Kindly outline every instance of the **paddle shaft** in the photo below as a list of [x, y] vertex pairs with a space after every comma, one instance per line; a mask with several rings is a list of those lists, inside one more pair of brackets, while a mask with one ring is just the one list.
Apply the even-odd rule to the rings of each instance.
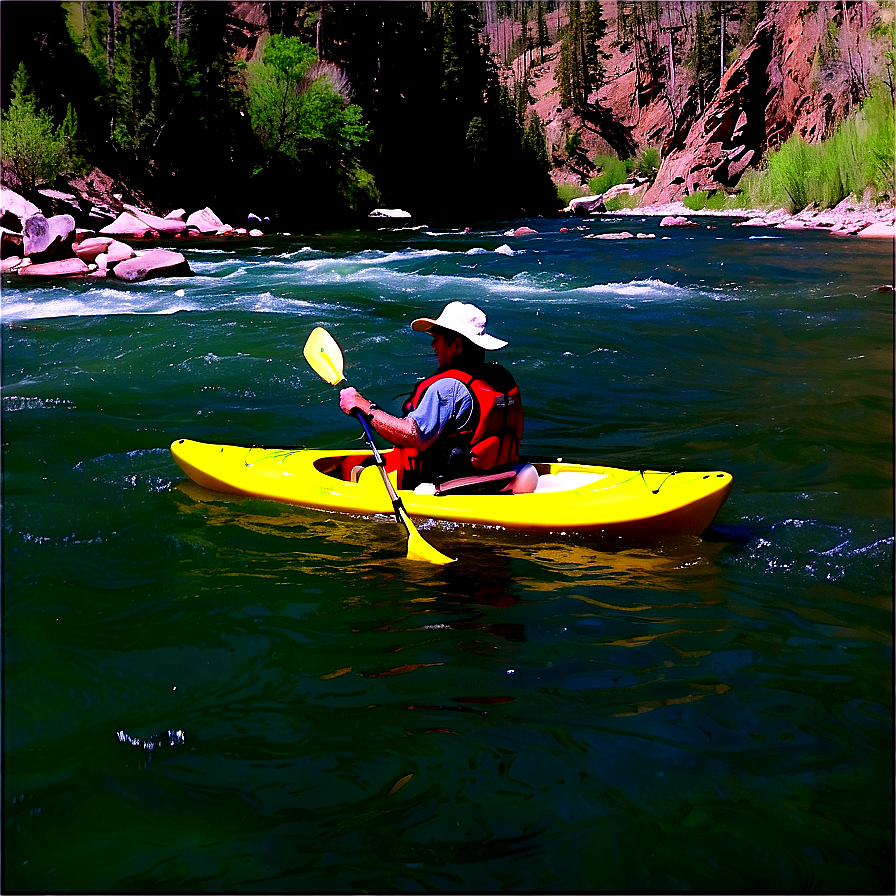
[[407, 525], [401, 513], [408, 514], [400, 498], [397, 494], [385, 469], [385, 462], [374, 442], [369, 422], [364, 414], [356, 406], [351, 413], [360, 423], [364, 431], [366, 440], [372, 452], [376, 464], [379, 469], [388, 492], [398, 521], [407, 529]]

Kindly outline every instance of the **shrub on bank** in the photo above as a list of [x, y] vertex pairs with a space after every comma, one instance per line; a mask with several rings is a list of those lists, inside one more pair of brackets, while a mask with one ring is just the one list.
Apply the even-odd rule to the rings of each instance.
[[588, 185], [592, 195], [599, 195], [605, 193], [612, 187], [625, 182], [629, 176], [630, 170], [626, 162], [612, 155], [600, 155], [595, 158], [595, 164], [601, 173], [590, 179]]
[[558, 200], [565, 208], [572, 200], [589, 194], [585, 188], [573, 183], [561, 183], [555, 185]]

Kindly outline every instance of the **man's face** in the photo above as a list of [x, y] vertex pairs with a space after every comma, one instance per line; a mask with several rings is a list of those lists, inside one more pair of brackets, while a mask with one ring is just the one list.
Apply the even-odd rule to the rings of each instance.
[[455, 359], [460, 351], [461, 343], [460, 337], [453, 333], [441, 331], [434, 332], [431, 344], [436, 356], [439, 370], [453, 367]]

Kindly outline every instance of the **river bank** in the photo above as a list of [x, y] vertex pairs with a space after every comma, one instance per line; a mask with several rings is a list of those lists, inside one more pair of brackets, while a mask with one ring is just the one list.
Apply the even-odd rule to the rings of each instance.
[[681, 202], [674, 202], [608, 212], [600, 215], [625, 216], [650, 216], [686, 218], [707, 217], [744, 218], [739, 226], [773, 227], [783, 229], [819, 229], [845, 236], [856, 235], [896, 239], [896, 204], [890, 203], [875, 205], [870, 202], [847, 199], [831, 209], [821, 209], [811, 206], [797, 213], [792, 214], [783, 209], [709, 209], [691, 210]]

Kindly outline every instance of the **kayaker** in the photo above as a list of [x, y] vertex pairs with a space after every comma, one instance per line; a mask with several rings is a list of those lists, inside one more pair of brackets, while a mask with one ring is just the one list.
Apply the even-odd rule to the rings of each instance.
[[485, 351], [503, 348], [507, 342], [486, 333], [486, 314], [475, 305], [451, 301], [437, 319], [418, 318], [411, 323], [412, 330], [430, 333], [438, 365], [437, 372], [418, 384], [402, 408], [402, 416], [394, 416], [364, 397], [351, 387], [340, 392], [340, 407], [349, 415], [356, 408], [366, 416], [374, 430], [399, 450], [390, 453], [389, 468], [399, 470], [399, 488], [413, 488], [422, 482], [438, 483], [506, 467], [519, 460], [519, 443], [522, 435], [523, 413], [519, 390], [511, 374], [498, 363], [485, 363]]

